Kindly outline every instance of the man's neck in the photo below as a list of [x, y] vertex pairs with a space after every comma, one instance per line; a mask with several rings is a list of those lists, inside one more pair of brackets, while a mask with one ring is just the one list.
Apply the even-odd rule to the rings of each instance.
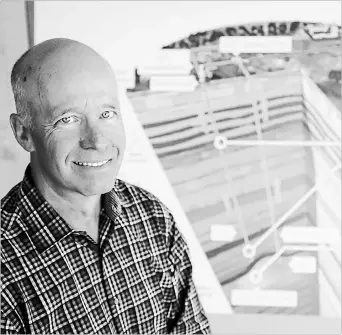
[[87, 196], [73, 192], [56, 192], [56, 190], [48, 185], [35, 180], [33, 173], [32, 175], [37, 188], [46, 200], [53, 208], [71, 227], [77, 231], [86, 231], [97, 243], [98, 235], [99, 218], [101, 207], [101, 195]]

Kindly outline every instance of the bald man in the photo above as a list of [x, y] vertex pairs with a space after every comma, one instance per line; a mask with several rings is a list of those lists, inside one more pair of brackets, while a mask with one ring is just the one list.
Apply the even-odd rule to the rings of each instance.
[[31, 156], [22, 181], [12, 188], [2, 200], [1, 224], [2, 244], [1, 268], [2, 272], [1, 311], [1, 334], [35, 333], [40, 334], [147, 334], [184, 333], [209, 334], [209, 326], [192, 279], [192, 269], [187, 246], [175, 223], [172, 215], [165, 205], [147, 191], [117, 179], [125, 148], [125, 135], [115, 77], [108, 63], [92, 49], [78, 42], [66, 39], [52, 39], [37, 45], [25, 53], [14, 65], [11, 78], [17, 113], [10, 116], [10, 123], [16, 140]]

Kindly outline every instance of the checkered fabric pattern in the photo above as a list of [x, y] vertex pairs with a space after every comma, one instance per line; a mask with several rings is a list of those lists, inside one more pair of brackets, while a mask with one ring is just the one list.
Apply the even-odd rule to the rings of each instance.
[[179, 231], [169, 210], [155, 197], [145, 190], [126, 183], [118, 179], [112, 191], [102, 196], [102, 206], [99, 231], [99, 240], [97, 244], [85, 233], [74, 231], [45, 200], [34, 185], [28, 165], [23, 181], [17, 185], [2, 199], [1, 226], [2, 247], [1, 252], [1, 334], [19, 333], [50, 334], [163, 334], [167, 333], [192, 334], [210, 334], [209, 324], [198, 297], [192, 278], [192, 269], [187, 246]]

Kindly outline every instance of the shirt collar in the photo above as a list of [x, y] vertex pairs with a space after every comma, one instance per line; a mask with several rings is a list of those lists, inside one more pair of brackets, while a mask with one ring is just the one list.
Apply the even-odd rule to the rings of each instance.
[[[23, 220], [27, 229], [29, 236], [38, 252], [42, 253], [57, 242], [66, 237], [74, 232], [72, 228], [53, 208], [45, 199], [36, 187], [32, 177], [30, 163], [26, 168], [23, 180], [20, 187], [17, 200], [18, 206]], [[114, 222], [122, 214], [122, 207], [126, 207], [129, 201], [124, 191], [125, 184], [121, 180], [116, 179], [113, 189], [109, 192], [102, 195], [102, 208], [106, 215]]]

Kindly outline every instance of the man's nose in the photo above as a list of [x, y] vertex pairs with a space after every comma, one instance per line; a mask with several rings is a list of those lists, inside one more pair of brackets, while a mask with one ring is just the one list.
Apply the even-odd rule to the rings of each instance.
[[80, 146], [84, 149], [91, 149], [99, 151], [104, 151], [106, 150], [109, 143], [109, 142], [104, 135], [103, 132], [99, 126], [100, 125], [89, 124], [83, 129], [80, 141]]

